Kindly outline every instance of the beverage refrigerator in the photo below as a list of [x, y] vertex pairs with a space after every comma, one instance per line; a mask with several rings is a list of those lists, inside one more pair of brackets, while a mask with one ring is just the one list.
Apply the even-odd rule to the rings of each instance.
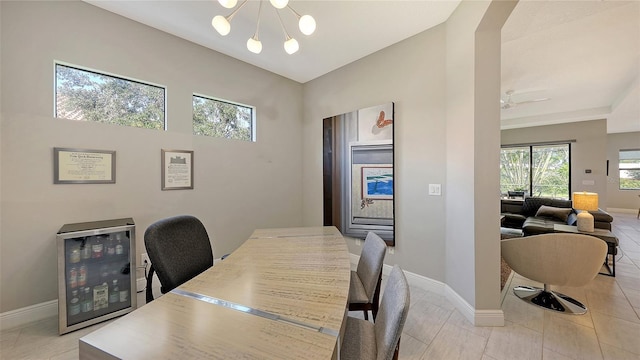
[[131, 312], [136, 308], [135, 253], [135, 225], [132, 218], [116, 219], [63, 225], [57, 233], [58, 265], [58, 287], [59, 333], [63, 334]]

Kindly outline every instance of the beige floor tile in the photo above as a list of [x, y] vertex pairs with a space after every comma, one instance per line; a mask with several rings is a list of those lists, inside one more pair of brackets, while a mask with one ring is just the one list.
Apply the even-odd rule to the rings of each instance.
[[416, 360], [420, 359], [427, 349], [427, 344], [424, 343], [408, 335], [403, 333], [400, 340], [399, 360]]
[[490, 356], [485, 353], [482, 358], [481, 360], [498, 360], [495, 358]]
[[555, 317], [549, 317], [544, 326], [544, 347], [554, 352], [568, 357], [572, 359], [602, 359], [602, 355], [600, 350], [597, 336], [593, 328], [583, 326], [570, 321]]
[[616, 263], [616, 275], [618, 276], [623, 275], [621, 276], [636, 278], [640, 278], [640, 271], [636, 265], [632, 262], [631, 261], [628, 263]]
[[631, 306], [636, 307], [640, 307], [640, 290], [628, 289], [624, 289], [623, 287], [622, 291], [631, 305]]
[[591, 291], [600, 292], [611, 295], [622, 295], [622, 292], [616, 280], [617, 278], [612, 277], [604, 275], [598, 275], [590, 282], [582, 288], [586, 291]]
[[640, 324], [605, 315], [598, 313], [593, 313], [592, 316], [597, 334], [600, 342], [628, 351], [640, 356]]
[[493, 327], [477, 327], [472, 324], [458, 311], [455, 309], [447, 321], [447, 324], [450, 324], [474, 333], [476, 335], [481, 336], [488, 339], [492, 331]]
[[640, 357], [636, 354], [634, 354], [607, 344], [601, 343], [601, 347], [605, 360], [636, 360]]
[[514, 295], [507, 295], [505, 299], [502, 307], [504, 314], [506, 320], [526, 327], [539, 332], [543, 332], [544, 309], [528, 303]]
[[640, 321], [624, 293], [621, 292], [622, 296], [618, 295], [608, 295], [601, 292], [587, 291], [587, 296], [589, 304], [589, 311], [596, 312], [639, 323]]
[[53, 356], [48, 360], [77, 360], [79, 357], [79, 351], [76, 347], [76, 349], [70, 350], [61, 354], [54, 356]]
[[521, 360], [533, 359], [540, 360], [542, 355], [543, 334], [517, 324], [505, 321], [505, 326], [494, 328], [489, 339], [484, 353], [498, 360], [512, 360], [516, 359]]
[[626, 276], [622, 274], [620, 275], [616, 274], [616, 281], [620, 288], [624, 289], [628, 289], [640, 291], [640, 278], [630, 277]]
[[409, 315], [404, 326], [404, 332], [428, 345], [434, 338], [451, 315], [452, 311], [432, 304], [423, 299], [419, 301], [411, 304], [409, 311]]
[[572, 360], [572, 358], [563, 355], [553, 351], [547, 348], [543, 348], [543, 359], [546, 360]]
[[436, 337], [431, 343], [423, 356], [423, 359], [444, 360], [468, 359], [471, 360], [481, 359], [484, 351], [487, 340], [486, 338], [476, 335], [464, 329], [448, 323], [446, 323]]
[[551, 321], [554, 318], [560, 319], [568, 321], [584, 326], [591, 328], [594, 328], [593, 322], [591, 316], [591, 311], [588, 310], [586, 314], [580, 315], [562, 313], [554, 311], [545, 311], [545, 322]]

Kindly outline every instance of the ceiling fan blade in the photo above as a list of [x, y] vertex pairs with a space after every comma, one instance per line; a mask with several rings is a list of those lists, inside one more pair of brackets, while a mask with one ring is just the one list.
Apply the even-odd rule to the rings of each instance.
[[527, 100], [515, 103], [515, 104], [519, 105], [524, 104], [537, 102], [546, 101], [550, 100], [552, 98], [541, 98], [537, 99]]

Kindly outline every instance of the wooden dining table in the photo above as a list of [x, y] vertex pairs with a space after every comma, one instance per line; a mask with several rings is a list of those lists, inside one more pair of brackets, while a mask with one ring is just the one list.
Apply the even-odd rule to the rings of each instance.
[[349, 254], [345, 240], [335, 227], [306, 227], [302, 228], [258, 229], [242, 245], [227, 257], [196, 277], [149, 303], [80, 339], [79, 349], [80, 359], [235, 359], [330, 359], [338, 357], [346, 317], [350, 274]]

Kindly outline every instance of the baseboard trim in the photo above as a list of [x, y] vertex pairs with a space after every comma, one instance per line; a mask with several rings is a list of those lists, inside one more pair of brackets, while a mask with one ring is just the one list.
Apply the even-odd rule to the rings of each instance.
[[[504, 314], [501, 309], [491, 310], [477, 310], [456, 292], [446, 284], [405, 270], [403, 270], [407, 278], [408, 283], [412, 286], [420, 288], [446, 297], [466, 319], [474, 325], [480, 327], [485, 326], [489, 327], [504, 326]], [[359, 259], [359, 255], [350, 254], [350, 260], [352, 265], [357, 265]], [[383, 274], [388, 276], [392, 268], [391, 265], [383, 264]]]
[[[606, 211], [609, 212], [628, 213], [633, 214], [637, 214], [638, 210], [639, 209], [635, 209], [617, 208], [606, 208]], [[615, 219], [614, 220], [615, 222]]]
[[0, 314], [0, 330], [4, 330], [20, 326], [54, 316], [58, 315], [58, 300], [53, 300], [41, 303], [10, 311]]

